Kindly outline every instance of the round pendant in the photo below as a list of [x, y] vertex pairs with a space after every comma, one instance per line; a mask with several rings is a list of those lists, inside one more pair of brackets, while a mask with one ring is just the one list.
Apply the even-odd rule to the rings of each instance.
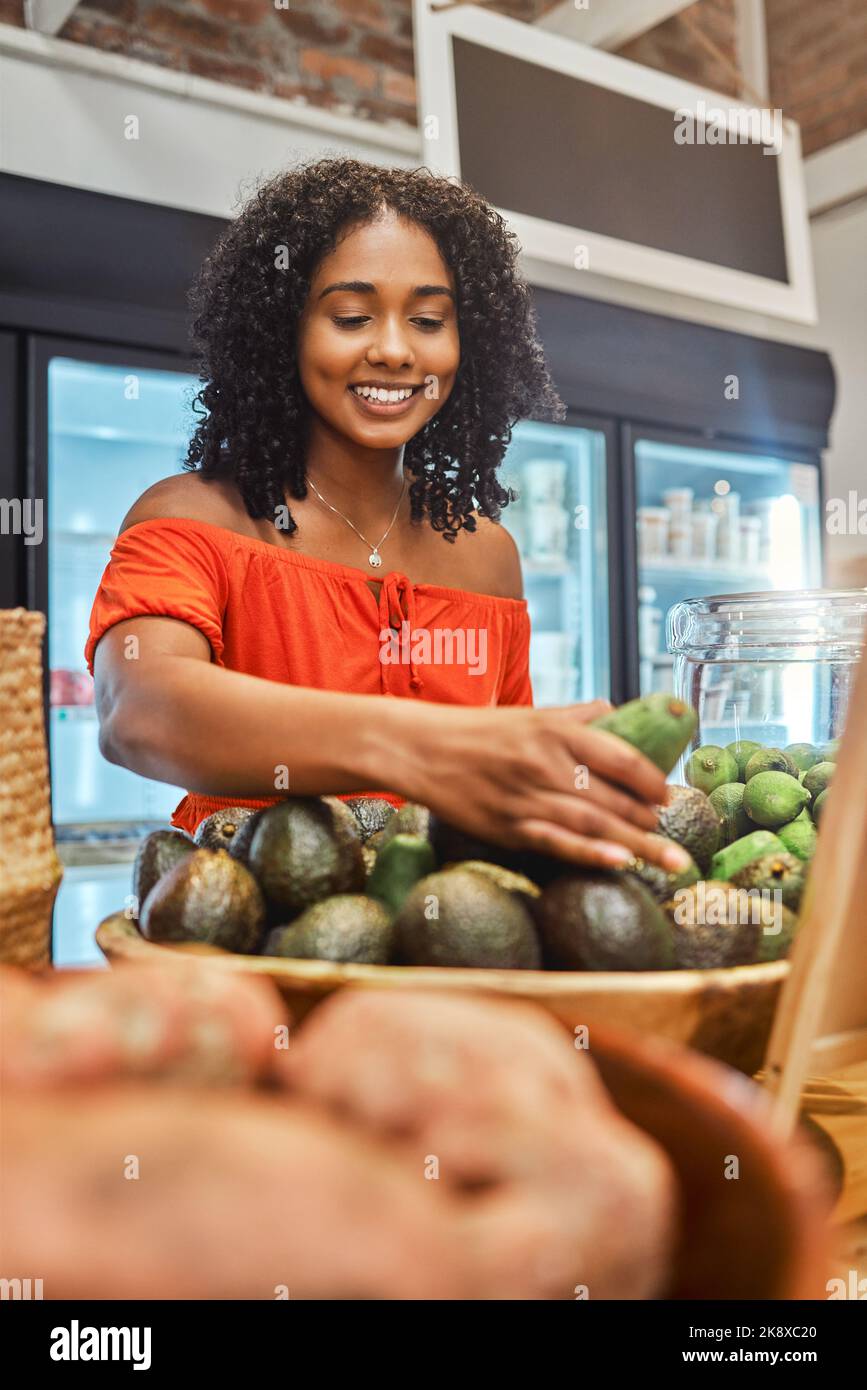
[[369, 556], [369, 563], [372, 567], [379, 568], [382, 564], [382, 559], [377, 550], [374, 550]]

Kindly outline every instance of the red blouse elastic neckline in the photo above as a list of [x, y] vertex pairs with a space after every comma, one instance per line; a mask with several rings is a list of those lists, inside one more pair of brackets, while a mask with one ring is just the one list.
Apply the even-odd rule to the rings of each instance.
[[346, 579], [363, 582], [367, 587], [370, 582], [381, 583], [392, 574], [403, 579], [417, 592], [440, 594], [459, 600], [475, 600], [482, 603], [504, 604], [526, 609], [528, 600], [486, 594], [427, 583], [414, 583], [397, 571], [389, 570], [377, 580], [360, 569], [272, 545], [264, 541], [200, 519], [180, 517], [150, 518], [130, 526], [117, 537], [118, 542], [124, 535], [144, 527], [159, 526], [164, 523], [194, 528], [203, 528], [255, 549], [310, 570], [341, 576]]

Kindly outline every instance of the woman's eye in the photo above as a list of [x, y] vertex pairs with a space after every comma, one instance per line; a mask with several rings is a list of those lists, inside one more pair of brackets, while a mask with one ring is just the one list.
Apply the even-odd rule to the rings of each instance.
[[[333, 316], [332, 320], [334, 324], [342, 328], [354, 328], [368, 321], [367, 316]], [[412, 320], [415, 325], [426, 331], [437, 330], [444, 327], [444, 321], [425, 317], [420, 317]]]

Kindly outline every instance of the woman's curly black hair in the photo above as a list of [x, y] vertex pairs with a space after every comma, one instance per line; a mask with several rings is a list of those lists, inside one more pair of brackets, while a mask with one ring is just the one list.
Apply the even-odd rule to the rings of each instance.
[[[193, 316], [192, 341], [203, 386], [193, 404], [201, 418], [191, 439], [184, 468], [234, 481], [252, 518], [274, 517], [289, 497], [306, 497], [305, 460], [310, 408], [300, 383], [295, 350], [298, 323], [317, 267], [347, 230], [374, 220], [386, 208], [426, 229], [455, 277], [461, 360], [452, 392], [440, 410], [405, 444], [404, 463], [413, 479], [409, 491], [412, 520], [426, 519], [452, 542], [461, 527], [474, 531], [473, 509], [495, 521], [514, 494], [495, 477], [516, 423], [524, 417], [561, 419], [566, 411], [552, 384], [537, 337], [529, 289], [515, 268], [520, 245], [502, 217], [481, 197], [462, 183], [433, 175], [427, 168], [387, 169], [346, 157], [306, 162], [259, 185], [203, 263], [188, 297]], [[290, 533], [298, 528], [284, 510], [280, 527]]]

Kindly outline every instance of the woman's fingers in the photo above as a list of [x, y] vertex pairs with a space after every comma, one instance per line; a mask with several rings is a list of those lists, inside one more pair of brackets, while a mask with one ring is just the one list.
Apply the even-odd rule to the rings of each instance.
[[588, 769], [586, 779], [569, 792], [559, 792], [547, 787], [544, 793], [546, 797], [562, 798], [564, 814], [569, 814], [575, 806], [596, 806], [647, 831], [655, 831], [658, 825], [658, 812], [652, 807]]
[[599, 698], [590, 702], [564, 707], [572, 718], [577, 718], [583, 723], [587, 723], [611, 711], [613, 707], [609, 700]]
[[[605, 863], [610, 867], [621, 867], [633, 857], [639, 857], [672, 873], [681, 872], [691, 864], [690, 856], [680, 846], [660, 835], [641, 831], [631, 824], [588, 803], [576, 807], [574, 802], [564, 807], [562, 813], [558, 810], [556, 822], [541, 818], [527, 818], [518, 822], [516, 828], [522, 837], [526, 835], [528, 826], [534, 827], [534, 834], [543, 836], [544, 841], [535, 838], [527, 847], [573, 860], [578, 849], [577, 862]], [[586, 859], [584, 842], [588, 840], [598, 846], [599, 854], [590, 861]]]
[[644, 801], [636, 799], [627, 792], [608, 782], [601, 776], [590, 773], [587, 788], [575, 790], [574, 797], [594, 802], [609, 812], [647, 831], [656, 831], [658, 824], [658, 812]]
[[631, 858], [631, 852], [619, 844], [577, 834], [547, 821], [529, 819], [520, 821], [516, 827], [526, 847], [561, 859], [567, 862], [606, 869], [622, 868]]
[[690, 854], [675, 842], [659, 834], [652, 833], [644, 836], [645, 848], [640, 857], [649, 862], [657, 864], [668, 872], [679, 873], [693, 867], [694, 863]]
[[653, 805], [664, 803], [667, 793], [666, 776], [646, 757], [621, 738], [604, 730], [582, 728], [571, 749], [578, 762], [583, 758], [591, 774], [595, 772], [602, 775], [606, 780], [627, 788], [634, 795]]

